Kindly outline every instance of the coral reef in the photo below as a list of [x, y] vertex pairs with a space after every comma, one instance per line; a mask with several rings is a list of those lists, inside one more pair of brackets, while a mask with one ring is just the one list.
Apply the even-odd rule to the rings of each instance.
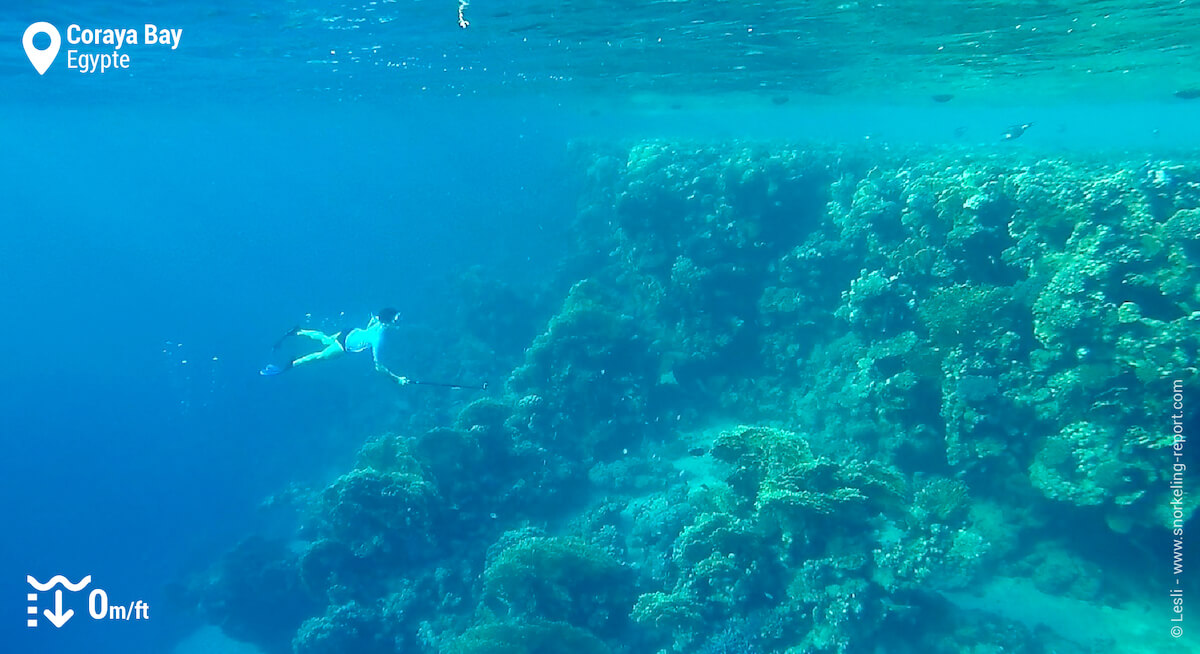
[[305, 589], [297, 562], [283, 542], [253, 537], [240, 543], [227, 553], [213, 570], [194, 582], [190, 593], [196, 595], [202, 616], [219, 627], [230, 637], [255, 644], [271, 653], [289, 651], [292, 636], [303, 622], [321, 611], [319, 599]]
[[[1200, 322], [1200, 164], [927, 148], [813, 147], [649, 141], [627, 146], [575, 145], [585, 188], [573, 227], [574, 247], [534, 302], [476, 271], [463, 278], [462, 339], [430, 343], [453, 349], [461, 370], [512, 370], [486, 397], [462, 397], [427, 410], [424, 423], [365, 443], [354, 468], [317, 490], [292, 547], [259, 543], [238, 547], [193, 586], [206, 616], [233, 636], [278, 651], [590, 653], [953, 651], [1086, 651], [1100, 642], [1066, 627], [1046, 636], [1040, 617], [988, 604], [1004, 576], [1040, 605], [1094, 611], [1136, 598], [1145, 572], [1108, 553], [1139, 551], [1162, 531], [1169, 494], [1164, 406], [1173, 382], [1196, 391]], [[271, 622], [250, 624], [237, 616], [260, 601], [280, 602]], [[1180, 509], [1185, 521], [1197, 511], [1191, 500]], [[1118, 583], [1097, 583], [1100, 569]]]
[[613, 556], [597, 546], [577, 539], [537, 536], [524, 532], [508, 532], [501, 537], [483, 572], [482, 603], [496, 616], [507, 619], [533, 616], [550, 622], [563, 622], [600, 631], [617, 629], [627, 616], [632, 602], [632, 576]]
[[395, 636], [391, 634], [394, 625], [379, 612], [352, 602], [342, 605], [329, 607], [324, 615], [304, 621], [294, 637], [292, 644], [294, 654], [335, 654], [341, 652], [360, 652], [364, 654], [389, 654], [396, 651]]
[[521, 622], [517, 623], [493, 623], [473, 627], [447, 643], [442, 651], [448, 654], [607, 654], [611, 651], [602, 641], [580, 629], [559, 623]]

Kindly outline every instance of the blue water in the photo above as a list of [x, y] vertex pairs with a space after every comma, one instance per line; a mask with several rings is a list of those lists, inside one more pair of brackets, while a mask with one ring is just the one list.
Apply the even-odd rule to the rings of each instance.
[[[250, 528], [258, 501], [291, 480], [314, 479], [350, 461], [359, 438], [346, 433], [388, 426], [381, 410], [350, 411], [371, 380], [350, 364], [333, 373], [267, 385], [256, 375], [276, 337], [308, 314], [333, 317], [347, 311], [353, 324], [387, 303], [414, 317], [442, 302], [448, 280], [470, 265], [498, 266], [519, 276], [536, 274], [562, 238], [562, 218], [573, 206], [565, 188], [555, 182], [564, 156], [551, 126], [531, 126], [518, 115], [492, 114], [485, 126], [459, 128], [435, 107], [397, 119], [379, 108], [313, 104], [243, 110], [217, 104], [191, 109], [159, 106], [41, 107], [37, 116], [6, 107], [4, 186], [3, 315], [13, 332], [0, 393], [6, 452], [0, 465], [5, 510], [5, 612], [22, 615], [24, 576], [90, 575], [114, 597], [140, 597], [159, 608], [166, 581]], [[163, 622], [111, 626], [76, 620], [59, 634], [17, 630], [5, 620], [7, 651], [64, 651], [87, 642], [92, 651], [144, 651], [170, 619], [164, 610]]]
[[[35, 3], [0, 20], [0, 318], [8, 335], [0, 359], [0, 580], [0, 652], [166, 652], [199, 625], [169, 590], [249, 533], [275, 530], [274, 516], [256, 507], [288, 484], [320, 484], [347, 470], [365, 437], [402, 427], [415, 399], [390, 397], [364, 362], [342, 361], [265, 383], [257, 374], [277, 337], [298, 322], [333, 329], [360, 324], [381, 306], [397, 306], [409, 320], [437, 331], [460, 304], [454, 279], [473, 267], [521, 289], [560, 272], [578, 202], [577, 169], [567, 144], [578, 139], [625, 142], [640, 138], [817, 140], [839, 143], [973, 143], [1052, 156], [1119, 150], [1168, 154], [1200, 145], [1196, 105], [1171, 95], [1191, 82], [1154, 58], [1126, 88], [1119, 73], [1093, 84], [1068, 74], [1070, 92], [1057, 92], [1051, 64], [1032, 62], [1029, 92], [1013, 92], [1016, 74], [996, 75], [996, 88], [955, 79], [944, 84], [962, 98], [946, 105], [929, 103], [928, 92], [942, 90], [917, 62], [899, 61], [892, 77], [861, 61], [830, 75], [776, 74], [793, 69], [786, 42], [766, 45], [768, 65], [707, 69], [689, 54], [728, 61], [749, 47], [739, 41], [725, 55], [701, 45], [676, 46], [667, 64], [643, 45], [689, 21], [572, 4], [506, 9], [470, 7], [471, 29], [454, 27], [455, 3], [342, 3], [226, 8], [196, 3]], [[78, 75], [57, 62], [45, 76], [36, 76], [20, 50], [21, 31], [34, 20], [112, 25], [152, 20], [186, 30], [178, 53], [136, 51], [133, 74]], [[24, 627], [26, 574], [44, 581], [55, 574], [92, 578], [117, 603], [143, 599], [152, 607], [150, 622], [107, 623], [78, 616], [61, 630]], [[712, 19], [717, 42], [736, 24], [771, 25], [768, 11], [725, 7]], [[1005, 127], [1032, 121], [1036, 126], [1018, 142], [998, 144]], [[619, 38], [634, 54], [617, 57], [599, 43]], [[359, 24], [356, 17], [387, 11], [390, 20]], [[1155, 56], [1176, 51], [1165, 41], [1150, 49]]]

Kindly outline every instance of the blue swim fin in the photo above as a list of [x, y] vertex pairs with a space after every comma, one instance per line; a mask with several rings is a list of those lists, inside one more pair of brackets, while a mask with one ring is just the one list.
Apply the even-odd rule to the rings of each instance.
[[290, 365], [283, 367], [273, 364], [269, 364], [259, 371], [261, 376], [274, 376], [282, 373], [291, 367]]

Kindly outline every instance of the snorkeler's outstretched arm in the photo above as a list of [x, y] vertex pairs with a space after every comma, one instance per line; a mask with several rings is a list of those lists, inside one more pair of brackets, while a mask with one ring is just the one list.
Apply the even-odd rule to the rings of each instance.
[[479, 390], [486, 390], [488, 387], [487, 381], [478, 386], [453, 383], [436, 382], [424, 380], [416, 380], [396, 374], [380, 362], [376, 354], [375, 363], [375, 369], [387, 375], [394, 381], [401, 386], [414, 385], [421, 385], [456, 389]]
[[406, 385], [410, 383], [410, 380], [406, 377], [398, 375], [393, 372], [385, 366], [376, 361], [375, 366], [376, 370], [387, 375], [400, 385]]

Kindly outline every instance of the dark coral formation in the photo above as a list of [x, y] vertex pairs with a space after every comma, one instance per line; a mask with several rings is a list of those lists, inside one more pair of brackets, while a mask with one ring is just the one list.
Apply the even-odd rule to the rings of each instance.
[[[1194, 394], [1200, 341], [1200, 164], [1021, 157], [962, 151], [711, 146], [647, 141], [628, 148], [578, 146], [588, 182], [561, 275], [539, 290], [569, 289], [497, 393], [459, 405], [455, 419], [415, 433], [380, 437], [364, 445], [356, 467], [315, 493], [296, 547], [235, 549], [208, 580], [203, 609], [231, 635], [281, 652], [654, 652], [1087, 651], [1069, 628], [1043, 633], [1036, 619], [971, 598], [967, 589], [1013, 587], [1046, 606], [1093, 606], [1139, 598], [1144, 570], [1121, 556], [1164, 532], [1169, 489], [1164, 404], [1174, 379]], [[471, 299], [489, 318], [467, 323], [455, 356], [468, 369], [489, 370], [488, 351], [511, 352], [533, 309], [504, 287], [478, 283]], [[251, 586], [288, 609], [269, 625], [238, 623], [235, 610]]]

